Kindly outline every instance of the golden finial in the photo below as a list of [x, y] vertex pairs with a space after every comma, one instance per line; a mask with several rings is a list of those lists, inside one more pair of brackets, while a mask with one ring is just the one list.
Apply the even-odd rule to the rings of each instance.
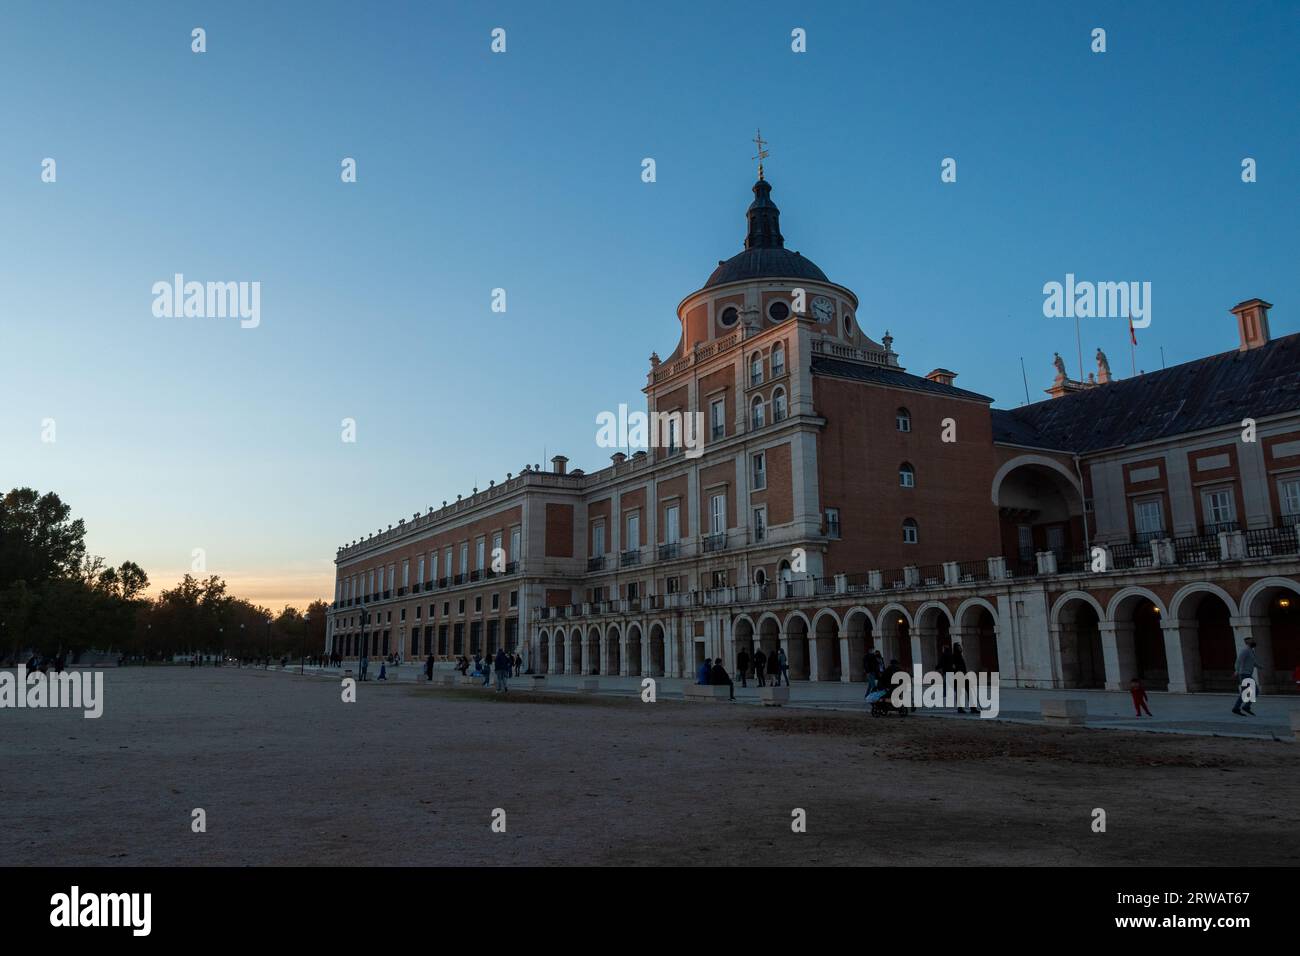
[[761, 138], [761, 129], [756, 131], [756, 136], [753, 141], [755, 142], [758, 149], [758, 154], [754, 157], [758, 162], [758, 180], [764, 180], [763, 160], [769, 156], [769, 151], [764, 148], [768, 143]]

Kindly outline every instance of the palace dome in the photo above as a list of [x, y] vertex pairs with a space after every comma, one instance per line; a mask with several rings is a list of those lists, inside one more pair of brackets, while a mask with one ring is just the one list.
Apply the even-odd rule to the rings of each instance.
[[791, 278], [827, 282], [827, 277], [817, 265], [796, 251], [786, 250], [779, 226], [779, 208], [770, 200], [771, 184], [760, 178], [753, 187], [755, 198], [747, 211], [748, 232], [744, 250], [727, 260], [719, 263], [704, 285], [706, 289], [723, 284], [759, 278]]

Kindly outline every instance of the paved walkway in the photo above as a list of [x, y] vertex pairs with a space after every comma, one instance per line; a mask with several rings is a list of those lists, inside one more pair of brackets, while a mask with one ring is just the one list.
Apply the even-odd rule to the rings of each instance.
[[[1221, 693], [1173, 694], [1149, 691], [1149, 705], [1154, 717], [1134, 718], [1129, 693], [1098, 690], [1031, 689], [1002, 687], [999, 694], [999, 720], [1041, 724], [1041, 702], [1045, 699], [1084, 699], [1087, 703], [1088, 727], [1139, 731], [1245, 737], [1294, 741], [1290, 723], [1292, 714], [1300, 714], [1300, 694], [1263, 695], [1254, 707], [1257, 717], [1237, 717], [1230, 712], [1235, 696]], [[864, 683], [794, 681], [789, 707], [837, 711], [863, 710]], [[600, 695], [634, 697], [641, 693], [641, 677], [599, 677]], [[388, 678], [398, 683], [423, 682], [423, 666], [406, 664], [387, 668]], [[676, 678], [656, 678], [659, 699], [682, 699], [685, 680]], [[545, 687], [559, 691], [573, 691], [577, 678], [572, 675], [555, 675], [544, 678]], [[755, 683], [746, 688], [736, 685], [737, 704], [760, 705]], [[950, 710], [919, 710], [917, 716], [966, 720], [979, 719]], [[337, 677], [340, 670], [306, 668], [308, 674]], [[373, 683], [380, 670], [372, 662], [368, 674]], [[512, 678], [512, 684], [534, 681], [532, 677]], [[286, 670], [296, 674], [299, 668], [292, 666]]]

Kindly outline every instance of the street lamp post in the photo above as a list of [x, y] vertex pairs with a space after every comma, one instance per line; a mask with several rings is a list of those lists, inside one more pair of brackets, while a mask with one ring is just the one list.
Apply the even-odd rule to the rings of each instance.
[[303, 618], [304, 624], [303, 636], [300, 651], [300, 675], [305, 673], [305, 652], [307, 632], [310, 618], [310, 614], [304, 614]]
[[271, 621], [268, 617], [265, 621], [267, 644], [267, 650], [266, 665], [269, 670], [271, 658], [271, 634], [270, 629], [271, 625]]

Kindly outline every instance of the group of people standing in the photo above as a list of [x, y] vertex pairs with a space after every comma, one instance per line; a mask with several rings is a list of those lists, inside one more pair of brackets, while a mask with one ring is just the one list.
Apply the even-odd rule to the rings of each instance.
[[[523, 666], [523, 660], [520, 654], [510, 654], [500, 647], [491, 661], [475, 651], [472, 661], [463, 655], [458, 660], [455, 670], [464, 676], [481, 677], [483, 686], [487, 686], [495, 674], [496, 693], [508, 692], [508, 679], [512, 676], [519, 676]], [[425, 664], [425, 674], [427, 679], [432, 680], [435, 660], [433, 655], [429, 655]]]
[[742, 679], [742, 687], [748, 687], [747, 680], [752, 668], [753, 675], [759, 687], [765, 687], [769, 683], [773, 686], [780, 686], [784, 678], [785, 685], [789, 687], [789, 661], [784, 648], [779, 646], [774, 651], [766, 655], [760, 646], [751, 656], [747, 649], [742, 647], [737, 655], [737, 671]]

